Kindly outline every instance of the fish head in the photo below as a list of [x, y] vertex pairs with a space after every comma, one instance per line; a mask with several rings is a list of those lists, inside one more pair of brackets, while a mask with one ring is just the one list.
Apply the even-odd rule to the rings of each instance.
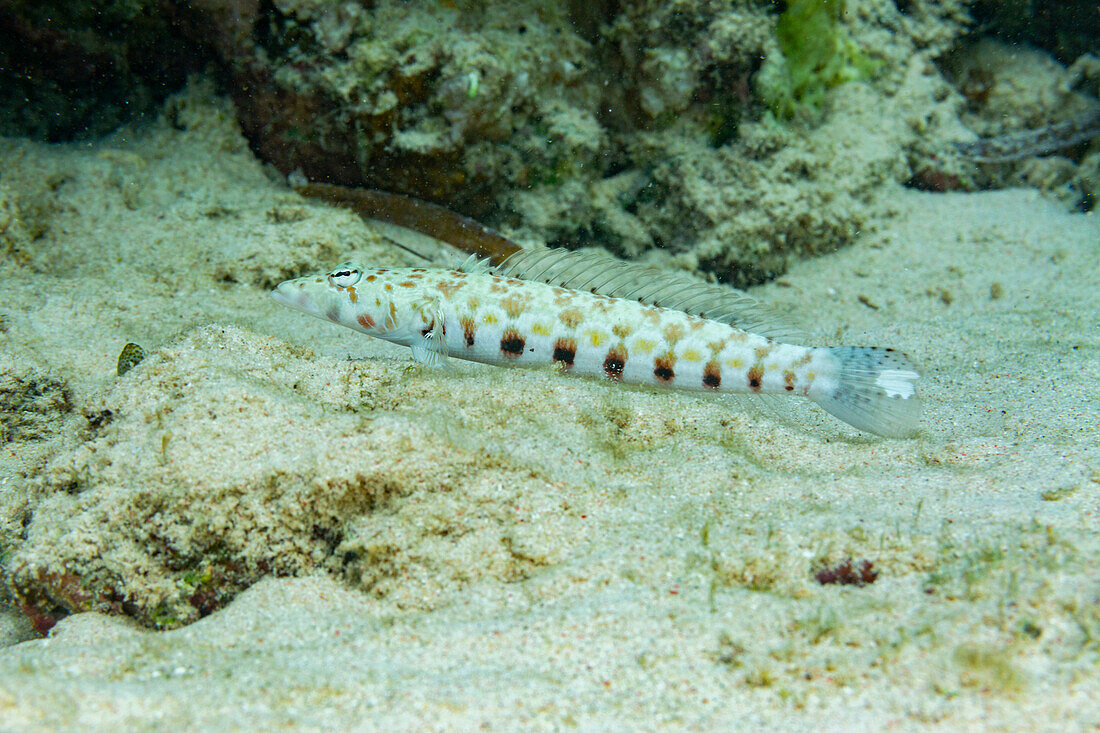
[[349, 294], [354, 299], [355, 287], [363, 276], [363, 266], [354, 262], [345, 262], [327, 273], [311, 275], [282, 282], [269, 294], [276, 302], [319, 318], [341, 323], [345, 304], [349, 302]]

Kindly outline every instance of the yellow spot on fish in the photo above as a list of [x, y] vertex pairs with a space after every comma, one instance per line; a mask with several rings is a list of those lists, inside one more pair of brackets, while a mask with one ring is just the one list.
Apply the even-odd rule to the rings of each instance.
[[488, 312], [482, 317], [482, 322], [487, 325], [492, 325], [496, 324], [498, 320], [495, 314]]
[[693, 362], [698, 362], [702, 360], [702, 358], [700, 354], [697, 350], [688, 348], [680, 356], [680, 358], [686, 361]]
[[744, 367], [744, 361], [739, 358], [732, 358], [725, 362], [726, 366], [732, 369], [740, 369]]
[[550, 336], [550, 329], [547, 325], [539, 323], [531, 325], [531, 330], [534, 334], [544, 336]]
[[595, 330], [590, 330], [586, 334], [591, 345], [597, 347], [601, 345], [607, 336], [603, 333]]
[[656, 347], [656, 343], [652, 340], [641, 338], [637, 338], [633, 343], [632, 350], [641, 354], [650, 354]]

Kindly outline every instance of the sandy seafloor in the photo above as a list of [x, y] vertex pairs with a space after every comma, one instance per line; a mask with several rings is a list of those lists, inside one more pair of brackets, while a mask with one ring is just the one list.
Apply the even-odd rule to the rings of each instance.
[[[818, 342], [890, 345], [910, 353], [923, 367], [924, 427], [914, 440], [883, 440], [854, 434], [814, 410], [760, 411], [735, 400], [633, 390], [542, 373], [461, 365], [449, 374], [412, 367], [405, 352], [277, 306], [261, 287], [284, 270], [325, 269], [355, 252], [383, 263], [412, 263], [367, 223], [296, 196], [251, 157], [223, 109], [198, 107], [172, 125], [152, 123], [91, 145], [51, 147], [10, 140], [2, 143], [3, 192], [22, 254], [4, 261], [0, 282], [4, 368], [64, 379], [77, 410], [2, 448], [4, 507], [29, 502], [34, 519], [11, 567], [104, 562], [143, 568], [139, 532], [122, 536], [134, 494], [178, 497], [247, 558], [276, 536], [300, 573], [316, 548], [295, 544], [294, 517], [325, 505], [327, 488], [367, 470], [397, 475], [392, 493], [366, 503], [341, 495], [353, 514], [343, 542], [388, 549], [369, 578], [331, 572], [324, 556], [302, 577], [266, 577], [210, 616], [176, 630], [155, 632], [98, 612], [67, 616], [44, 638], [34, 638], [21, 614], [9, 609], [0, 623], [0, 726], [1, 730], [366, 729], [796, 730], [958, 728], [1081, 730], [1100, 726], [1100, 431], [1100, 219], [1072, 212], [1030, 190], [941, 195], [900, 189], [883, 192], [883, 216], [848, 249], [801, 264], [755, 293]], [[847, 557], [872, 560], [880, 576], [865, 587], [819, 585], [814, 570]], [[115, 377], [116, 356], [126, 341], [139, 342], [150, 356], [123, 378]], [[106, 431], [90, 436], [79, 412], [107, 405], [115, 414]], [[58, 491], [66, 464], [85, 471], [78, 491]], [[247, 490], [266, 478], [283, 488], [249, 504]], [[129, 593], [155, 592], [157, 577], [128, 585]]]

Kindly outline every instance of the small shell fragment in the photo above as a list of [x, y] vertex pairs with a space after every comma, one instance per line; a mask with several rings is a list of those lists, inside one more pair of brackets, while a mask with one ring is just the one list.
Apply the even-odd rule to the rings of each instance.
[[137, 344], [129, 341], [123, 348], [118, 358], [117, 365], [117, 376], [121, 377], [145, 358], [145, 351]]

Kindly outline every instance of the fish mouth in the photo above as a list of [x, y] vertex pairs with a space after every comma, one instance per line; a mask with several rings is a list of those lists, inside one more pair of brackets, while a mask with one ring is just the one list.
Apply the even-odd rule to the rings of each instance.
[[279, 284], [270, 294], [270, 298], [283, 305], [318, 317], [322, 317], [321, 313], [311, 297], [301, 289], [296, 287], [296, 280], [290, 280]]

